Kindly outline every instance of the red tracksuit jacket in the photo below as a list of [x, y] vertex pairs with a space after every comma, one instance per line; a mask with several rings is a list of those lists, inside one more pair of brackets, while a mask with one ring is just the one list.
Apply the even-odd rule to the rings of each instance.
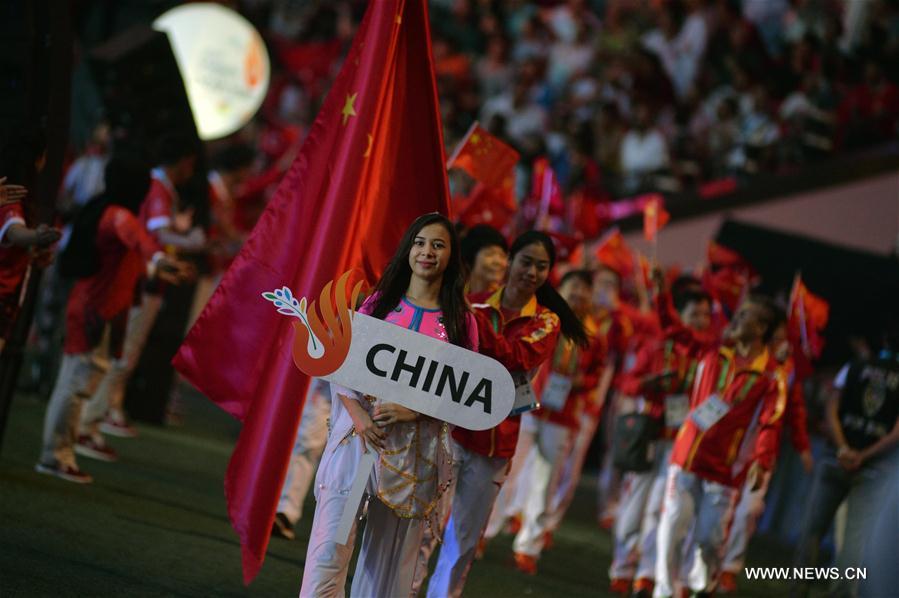
[[[766, 350], [746, 366], [739, 366], [732, 348], [720, 347], [717, 352], [711, 352], [700, 362], [693, 388], [690, 413], [677, 434], [670, 462], [705, 479], [734, 487], [739, 486], [748, 463], [756, 458], [765, 469], [773, 467], [777, 435], [786, 400], [785, 380], [776, 373], [777, 363]], [[729, 408], [719, 420], [705, 429], [700, 425], [702, 405], [712, 402], [715, 396]]]
[[582, 348], [566, 338], [560, 337], [550, 362], [551, 368], [542, 368], [540, 381], [535, 384], [535, 390], [541, 397], [547, 380], [551, 371], [573, 379], [574, 383], [563, 409], [558, 411], [543, 407], [534, 411], [536, 417], [576, 431], [579, 427], [581, 414], [587, 406], [595, 402], [594, 393], [599, 382], [605, 359], [604, 342], [596, 335], [597, 325], [592, 316], [588, 315], [583, 321], [591, 341], [587, 347]]
[[[505, 322], [500, 305], [502, 288], [492, 294], [484, 293], [470, 296], [479, 324], [479, 352], [496, 359], [511, 371], [533, 371], [552, 356], [561, 329], [558, 315], [538, 304], [535, 297], [525, 306], [517, 317]], [[453, 438], [467, 449], [489, 457], [511, 458], [515, 450], [519, 432], [520, 416], [509, 417], [497, 426], [488, 430], [474, 431], [456, 428], [453, 433]]]

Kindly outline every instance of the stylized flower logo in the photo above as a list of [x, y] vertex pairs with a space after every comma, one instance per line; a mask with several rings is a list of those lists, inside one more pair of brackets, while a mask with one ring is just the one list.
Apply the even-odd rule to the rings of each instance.
[[290, 289], [285, 287], [261, 294], [265, 299], [272, 302], [281, 314], [295, 317], [301, 322], [295, 322], [294, 326], [296, 334], [292, 352], [295, 365], [308, 376], [321, 377], [334, 372], [341, 366], [349, 350], [352, 334], [351, 324], [353, 315], [353, 310], [363, 283], [359, 281], [353, 288], [349, 305], [347, 299], [346, 287], [351, 271], [347, 271], [337, 281], [333, 301], [331, 294], [333, 281], [326, 284], [319, 297], [320, 317], [314, 300], [307, 306], [306, 298], [296, 299]]

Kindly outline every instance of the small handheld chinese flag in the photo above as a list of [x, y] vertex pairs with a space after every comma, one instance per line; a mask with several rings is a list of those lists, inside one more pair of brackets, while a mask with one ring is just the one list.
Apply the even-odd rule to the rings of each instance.
[[648, 200], [643, 209], [644, 223], [644, 238], [650, 242], [654, 242], [657, 238], [658, 232], [670, 221], [670, 215], [664, 207], [664, 202], [661, 196], [657, 194]]
[[810, 359], [817, 359], [820, 355], [824, 345], [823, 339], [820, 334], [826, 326], [829, 319], [829, 304], [822, 298], [810, 292], [799, 274], [794, 278], [794, 284], [791, 292], [788, 325], [790, 336], [798, 341], [806, 357]]
[[479, 224], [487, 224], [502, 230], [514, 216], [518, 206], [515, 200], [514, 187], [515, 168], [520, 156], [515, 150], [475, 122], [471, 127], [449, 161], [448, 168], [458, 168], [464, 171], [478, 183], [461, 203], [457, 216], [462, 223], [469, 227]]
[[595, 251], [595, 255], [599, 262], [608, 267], [614, 270], [622, 277], [628, 277], [634, 272], [634, 254], [625, 242], [620, 230], [616, 228], [613, 228], [600, 239]]

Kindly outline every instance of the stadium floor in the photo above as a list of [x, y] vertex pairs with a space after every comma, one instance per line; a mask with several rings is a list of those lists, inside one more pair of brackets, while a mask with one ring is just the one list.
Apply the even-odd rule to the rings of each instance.
[[[0, 596], [297, 596], [313, 506], [311, 495], [293, 542], [272, 538], [265, 566], [249, 589], [241, 583], [239, 543], [226, 518], [222, 480], [239, 425], [199, 396], [187, 397], [187, 426], [171, 429], [141, 426], [138, 439], [110, 439], [121, 460], [113, 465], [84, 459], [79, 463], [96, 478], [92, 485], [80, 486], [35, 473], [33, 467], [38, 453], [44, 403], [30, 396], [18, 396], [13, 404], [0, 464]], [[511, 565], [511, 536], [501, 536], [489, 545], [484, 559], [474, 566], [465, 595], [479, 597], [602, 596], [608, 594], [607, 568], [611, 560], [610, 537], [593, 523], [594, 477], [589, 477], [579, 491], [569, 515], [555, 539], [555, 546], [543, 555], [538, 576], [529, 577], [517, 572]], [[770, 598], [787, 594], [785, 582], [749, 582], [742, 580], [738, 596]], [[787, 564], [790, 555], [757, 541], [750, 552], [751, 565]]]

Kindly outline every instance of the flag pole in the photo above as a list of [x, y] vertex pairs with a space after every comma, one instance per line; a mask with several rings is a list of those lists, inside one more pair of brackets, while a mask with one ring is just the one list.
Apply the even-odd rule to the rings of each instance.
[[479, 121], [475, 120], [471, 125], [461, 140], [457, 144], [453, 152], [447, 162], [447, 169], [451, 168], [456, 159], [471, 135], [479, 125]]

